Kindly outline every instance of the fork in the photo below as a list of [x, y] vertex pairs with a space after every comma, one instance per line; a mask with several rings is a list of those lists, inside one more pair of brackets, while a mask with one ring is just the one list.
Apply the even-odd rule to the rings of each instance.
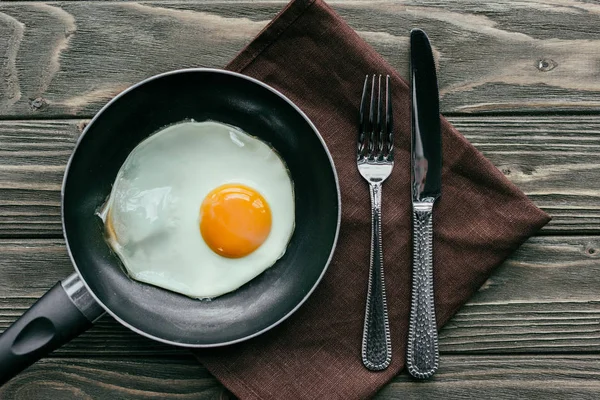
[[[362, 362], [366, 368], [377, 371], [386, 369], [391, 361], [391, 341], [385, 291], [383, 261], [381, 223], [382, 184], [390, 175], [394, 164], [393, 157], [393, 124], [389, 74], [385, 78], [385, 93], [382, 92], [382, 75], [373, 75], [371, 80], [367, 74], [364, 84], [360, 107], [360, 124], [357, 149], [357, 166], [360, 174], [369, 183], [372, 214], [372, 224], [369, 279], [363, 332], [362, 349]], [[369, 92], [369, 79], [371, 83], [371, 87]]]

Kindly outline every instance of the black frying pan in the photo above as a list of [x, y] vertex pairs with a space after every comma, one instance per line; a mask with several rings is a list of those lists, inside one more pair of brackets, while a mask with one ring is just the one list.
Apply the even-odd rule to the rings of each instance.
[[[62, 191], [63, 233], [76, 273], [56, 285], [0, 336], [0, 385], [31, 364], [83, 332], [106, 311], [128, 328], [155, 340], [185, 347], [214, 347], [240, 342], [265, 332], [291, 315], [307, 298], [321, 279], [331, 258], [338, 234], [340, 218], [340, 199], [337, 178], [331, 157], [316, 128], [298, 108], [280, 93], [257, 80], [223, 70], [192, 69], [170, 72], [150, 78], [128, 89], [109, 102], [86, 127], [67, 166]], [[237, 126], [271, 144], [285, 160], [294, 183], [296, 223], [294, 234], [284, 256], [271, 268], [239, 289], [208, 302], [197, 300], [130, 279], [123, 271], [119, 260], [110, 250], [104, 239], [102, 225], [95, 212], [107, 197], [119, 169], [132, 149], [144, 139], [164, 126], [189, 118], [199, 121], [210, 119]]]

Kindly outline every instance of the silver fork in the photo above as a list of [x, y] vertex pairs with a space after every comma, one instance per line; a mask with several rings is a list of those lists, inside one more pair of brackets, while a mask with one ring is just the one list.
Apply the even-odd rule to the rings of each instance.
[[[364, 85], [360, 108], [360, 125], [357, 150], [357, 163], [358, 169], [363, 178], [369, 182], [372, 213], [372, 224], [369, 279], [364, 323], [362, 347], [362, 360], [365, 367], [371, 370], [382, 370], [387, 368], [391, 361], [391, 342], [386, 299], [384, 278], [381, 226], [381, 212], [382, 184], [391, 173], [394, 164], [393, 157], [393, 124], [390, 87], [390, 76], [385, 76], [385, 94], [382, 90], [382, 76], [373, 75], [371, 80], [367, 74]], [[369, 92], [369, 79], [371, 83], [371, 88]]]

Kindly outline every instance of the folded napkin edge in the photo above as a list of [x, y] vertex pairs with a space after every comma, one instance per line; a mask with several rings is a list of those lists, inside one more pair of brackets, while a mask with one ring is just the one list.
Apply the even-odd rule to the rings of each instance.
[[245, 69], [262, 53], [272, 44], [309, 8], [318, 0], [292, 0], [246, 45], [225, 67], [225, 69], [237, 72], [241, 72]]

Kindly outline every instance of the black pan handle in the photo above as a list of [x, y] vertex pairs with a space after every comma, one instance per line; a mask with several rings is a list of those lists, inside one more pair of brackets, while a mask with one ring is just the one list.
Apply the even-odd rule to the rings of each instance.
[[92, 297], [77, 274], [73, 274], [66, 279], [58, 283], [43, 296], [0, 336], [0, 386], [29, 366], [47, 354], [65, 344], [91, 327], [93, 323], [103, 314], [104, 310]]

